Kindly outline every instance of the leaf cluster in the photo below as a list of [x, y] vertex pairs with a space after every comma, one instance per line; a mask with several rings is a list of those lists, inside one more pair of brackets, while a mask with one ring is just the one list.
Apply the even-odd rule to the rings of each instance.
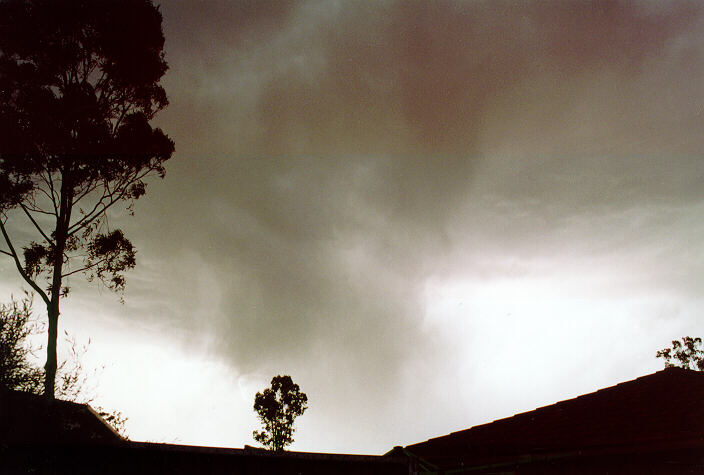
[[299, 385], [294, 383], [291, 377], [287, 375], [283, 376], [278, 375], [271, 379], [271, 387], [255, 395], [254, 409], [263, 426], [264, 431], [254, 431], [253, 436], [255, 440], [271, 450], [280, 451], [293, 442], [294, 422], [295, 418], [303, 414], [307, 408], [308, 399], [306, 394], [300, 391]]
[[698, 337], [694, 338], [689, 336], [685, 336], [681, 340], [672, 340], [672, 348], [664, 348], [656, 353], [656, 358], [663, 358], [665, 361], [665, 367], [678, 367], [700, 371], [704, 371], [704, 349], [702, 349], [702, 339]]
[[35, 393], [40, 392], [44, 375], [42, 370], [31, 364], [28, 356], [40, 349], [32, 345], [28, 338], [38, 331], [38, 325], [32, 315], [31, 300], [27, 298], [19, 302], [14, 299], [8, 304], [0, 304], [0, 386]]

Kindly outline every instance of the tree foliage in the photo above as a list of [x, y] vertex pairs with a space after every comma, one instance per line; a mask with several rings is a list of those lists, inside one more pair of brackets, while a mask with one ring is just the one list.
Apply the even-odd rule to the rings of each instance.
[[32, 364], [28, 356], [40, 349], [32, 345], [29, 338], [38, 331], [38, 323], [33, 320], [30, 299], [24, 299], [19, 302], [13, 298], [9, 304], [0, 304], [0, 386], [23, 391], [36, 393], [42, 390], [43, 371]]
[[[15, 390], [39, 394], [43, 391], [44, 370], [33, 363], [42, 348], [31, 341], [33, 337], [43, 333], [45, 327], [34, 318], [32, 311], [32, 300], [29, 295], [19, 301], [12, 298], [9, 304], [0, 304], [0, 386]], [[82, 361], [90, 343], [79, 345], [74, 337], [65, 332], [65, 338], [69, 348], [68, 357], [57, 367], [57, 380], [56, 395], [61, 398], [84, 404], [94, 403], [93, 389], [90, 384], [90, 376], [97, 376], [97, 370], [87, 371]], [[126, 418], [120, 411], [108, 411], [98, 406], [96, 412], [122, 436], [126, 436], [125, 429]]]
[[[164, 162], [171, 157], [175, 144], [158, 128], [152, 128], [149, 121], [168, 104], [166, 93], [159, 83], [167, 68], [163, 51], [162, 15], [150, 0], [7, 0], [0, 2], [0, 232], [5, 240], [0, 252], [12, 260], [20, 275], [47, 305], [48, 331], [45, 395], [54, 397], [59, 308], [60, 299], [69, 293], [68, 277], [80, 273], [90, 280], [97, 279], [111, 290], [122, 291], [125, 285], [124, 271], [135, 267], [135, 249], [123, 232], [109, 226], [108, 213], [119, 202], [132, 214], [134, 201], [145, 194], [147, 176], [164, 177]], [[25, 239], [29, 230], [34, 236]]]
[[700, 371], [704, 371], [704, 349], [702, 349], [702, 339], [698, 337], [694, 338], [689, 336], [685, 336], [681, 340], [672, 340], [672, 348], [664, 348], [656, 353], [656, 358], [663, 358], [665, 361], [665, 367], [678, 367]]
[[266, 389], [261, 393], [255, 395], [254, 408], [263, 426], [263, 431], [254, 431], [253, 436], [255, 440], [271, 450], [280, 451], [294, 441], [292, 435], [295, 430], [293, 426], [295, 418], [303, 414], [307, 408], [307, 395], [300, 391], [299, 385], [294, 383], [291, 377], [278, 375], [271, 379], [271, 387]]

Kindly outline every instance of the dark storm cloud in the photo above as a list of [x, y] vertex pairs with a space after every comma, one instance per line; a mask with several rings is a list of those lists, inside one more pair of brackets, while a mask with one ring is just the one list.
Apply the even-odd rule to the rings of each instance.
[[690, 7], [649, 13], [634, 4], [561, 2], [532, 5], [524, 3], [389, 2], [344, 7], [331, 21], [320, 26], [292, 48], [304, 66], [282, 70], [264, 82], [263, 93], [259, 103], [259, 121], [262, 127], [260, 148], [272, 154], [340, 154], [465, 156], [474, 152], [487, 105], [519, 83], [532, 82], [547, 73], [555, 83], [578, 79], [579, 74], [597, 69], [633, 75], [648, 57], [659, 54], [672, 36], [693, 20]]
[[[638, 139], [672, 133], [665, 122], [692, 99], [671, 89], [681, 86], [671, 78], [692, 82], [680, 69], [693, 59], [687, 52], [672, 52], [672, 42], [695, 23], [694, 4], [679, 4], [659, 9], [643, 4], [556, 2], [537, 5], [509, 3], [402, 2], [348, 7], [296, 44], [289, 55], [298, 55], [298, 66], [279, 70], [262, 80], [256, 112], [258, 136], [251, 147], [255, 155], [273, 156], [312, 155], [352, 161], [367, 160], [382, 186], [364, 191], [377, 208], [410, 226], [441, 227], [446, 213], [453, 210], [471, 184], [477, 161], [496, 143], [515, 141], [519, 157], [540, 158], [513, 165], [525, 174], [516, 178], [516, 168], [510, 171], [509, 179], [519, 178], [516, 188], [534, 194], [557, 170], [578, 177], [592, 158], [607, 162], [612, 175], [632, 175], [633, 155], [647, 151], [653, 166], [635, 167], [646, 171], [645, 181], [660, 175], [655, 168], [668, 168], [659, 154], [673, 155], [673, 138], [664, 137], [659, 148], [651, 140], [638, 148]], [[604, 170], [584, 188], [598, 195], [598, 182]], [[674, 93], [679, 105], [658, 98], [659, 93]], [[592, 136], [574, 137], [582, 129], [593, 129]], [[555, 157], [546, 163], [545, 150]], [[692, 166], [690, 146], [687, 164]], [[521, 131], [531, 137], [516, 137]], [[647, 107], [655, 101], [660, 107]]]
[[170, 56], [179, 60], [193, 60], [198, 57], [203, 64], [213, 66], [234, 50], [255, 46], [249, 42], [265, 41], [270, 35], [283, 27], [296, 3], [286, 0], [246, 0], [235, 2], [227, 0], [168, 0], [161, 3], [169, 18], [165, 28], [170, 47]]
[[[652, 187], [668, 199], [682, 189], [700, 198], [697, 182], [703, 171], [693, 154], [701, 144], [701, 126], [690, 119], [703, 102], [691, 96], [702, 82], [700, 16], [696, 3], [578, 2], [244, 2], [169, 2], [163, 4], [171, 70], [166, 81], [172, 104], [160, 119], [179, 147], [159, 197], [169, 197], [142, 212], [158, 225], [151, 242], [167, 234], [168, 239], [143, 251], [173, 259], [165, 268], [176, 267], [183, 249], [192, 249], [212, 276], [215, 297], [189, 318], [193, 327], [206, 327], [217, 335], [219, 348], [245, 371], [285, 364], [332, 365], [318, 371], [336, 381], [350, 374], [373, 388], [393, 379], [407, 359], [437, 347], [422, 329], [424, 281], [456, 259], [458, 247], [495, 241], [520, 245], [557, 225], [575, 209], [622, 201], [623, 195], [645, 196]], [[502, 217], [507, 223], [503, 228], [484, 213], [473, 214], [466, 204], [472, 198], [487, 206], [508, 203], [504, 210], [526, 218], [525, 230], [512, 225], [514, 214]], [[184, 289], [169, 288], [177, 316]], [[462, 242], [462, 231], [478, 228], [473, 243]], [[197, 285], [195, 273], [183, 276], [185, 288]], [[677, 156], [666, 155], [673, 146]]]

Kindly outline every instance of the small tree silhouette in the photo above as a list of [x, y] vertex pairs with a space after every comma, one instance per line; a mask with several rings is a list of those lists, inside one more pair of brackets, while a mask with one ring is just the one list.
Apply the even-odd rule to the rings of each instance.
[[44, 375], [42, 370], [31, 363], [29, 357], [40, 349], [27, 340], [39, 330], [37, 322], [33, 319], [31, 306], [33, 300], [28, 296], [19, 302], [13, 298], [9, 304], [0, 304], [0, 386], [27, 392], [41, 393]]
[[666, 348], [661, 350], [656, 353], [656, 358], [663, 358], [665, 361], [665, 367], [680, 367], [693, 370], [704, 371], [704, 351], [702, 348], [702, 339], [698, 337], [694, 338], [689, 336], [685, 336], [681, 340], [672, 340], [672, 348]]
[[295, 430], [293, 426], [295, 418], [303, 414], [307, 407], [308, 396], [300, 390], [299, 385], [294, 383], [291, 377], [287, 375], [283, 376], [278, 375], [271, 379], [271, 387], [266, 389], [261, 393], [255, 395], [254, 408], [263, 426], [264, 431], [254, 431], [253, 436], [256, 441], [273, 451], [282, 451], [284, 447], [291, 444], [294, 440], [292, 435]]

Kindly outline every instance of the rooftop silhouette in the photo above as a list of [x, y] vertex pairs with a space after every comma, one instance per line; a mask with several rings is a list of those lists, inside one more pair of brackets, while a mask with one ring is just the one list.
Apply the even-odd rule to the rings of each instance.
[[621, 467], [621, 471], [637, 471], [649, 467], [659, 467], [657, 473], [667, 473], [671, 467], [704, 467], [704, 373], [680, 368], [667, 368], [661, 371], [575, 398], [408, 446], [405, 450], [426, 462], [427, 466], [445, 470], [450, 469], [487, 466], [498, 467], [541, 466], [540, 470], [558, 467], [574, 469], [578, 467]]

